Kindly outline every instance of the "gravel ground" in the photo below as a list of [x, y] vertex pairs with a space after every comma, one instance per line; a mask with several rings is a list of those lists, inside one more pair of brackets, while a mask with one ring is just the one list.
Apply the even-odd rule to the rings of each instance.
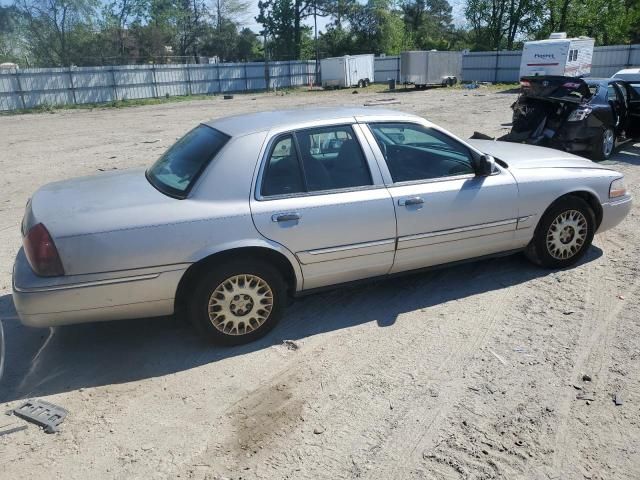
[[[382, 479], [639, 479], [640, 473], [640, 331], [638, 206], [617, 229], [598, 235], [586, 259], [573, 269], [552, 272], [532, 267], [520, 254], [312, 296], [296, 302], [280, 325], [265, 339], [236, 349], [207, 346], [181, 321], [173, 319], [135, 320], [40, 330], [20, 326], [9, 295], [13, 257], [20, 246], [19, 225], [26, 200], [37, 187], [50, 181], [112, 169], [148, 165], [179, 136], [197, 122], [234, 113], [315, 105], [355, 105], [393, 98], [391, 107], [417, 113], [466, 138], [476, 130], [495, 135], [506, 130], [515, 94], [487, 87], [473, 91], [459, 89], [385, 93], [370, 89], [353, 96], [350, 91], [251, 95], [142, 107], [0, 117], [0, 312], [6, 336], [5, 373], [0, 382], [1, 408], [16, 408], [24, 398], [42, 397], [71, 411], [59, 434], [47, 435], [31, 424], [25, 431], [0, 436], [0, 479], [59, 478], [318, 479], [357, 478]], [[632, 193], [639, 197], [640, 144], [628, 145], [609, 162], [625, 174]], [[2, 417], [0, 432], [25, 423], [14, 417]], [[618, 407], [611, 398], [617, 392], [624, 402]]]

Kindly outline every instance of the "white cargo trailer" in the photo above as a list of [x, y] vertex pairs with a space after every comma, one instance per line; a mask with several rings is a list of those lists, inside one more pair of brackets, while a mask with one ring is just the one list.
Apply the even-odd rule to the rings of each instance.
[[406, 84], [413, 84], [418, 88], [440, 85], [443, 86], [450, 86], [455, 84], [461, 79], [462, 63], [462, 52], [444, 51], [406, 51], [401, 53], [400, 78], [401, 83]]
[[594, 46], [594, 39], [586, 37], [572, 38], [567, 38], [564, 32], [558, 33], [552, 33], [549, 39], [525, 42], [522, 53], [520, 69], [520, 76], [554, 75], [576, 77], [590, 76]]
[[340, 57], [334, 57], [322, 59], [320, 65], [322, 84], [323, 87], [345, 88], [358, 86], [359, 87], [368, 86], [374, 79], [374, 54], [364, 54], [362, 55], [348, 55]]

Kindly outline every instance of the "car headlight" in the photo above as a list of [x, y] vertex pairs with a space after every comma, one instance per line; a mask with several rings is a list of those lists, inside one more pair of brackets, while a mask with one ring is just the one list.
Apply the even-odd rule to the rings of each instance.
[[627, 195], [627, 191], [625, 183], [623, 178], [618, 178], [611, 183], [609, 193], [609, 198], [614, 198], [621, 197]]
[[574, 122], [581, 121], [588, 117], [588, 115], [592, 112], [592, 108], [588, 107], [580, 107], [572, 111], [567, 119], [568, 122]]

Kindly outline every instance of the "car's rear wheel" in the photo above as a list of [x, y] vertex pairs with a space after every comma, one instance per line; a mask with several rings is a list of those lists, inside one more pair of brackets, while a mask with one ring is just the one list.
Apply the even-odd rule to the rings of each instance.
[[280, 272], [270, 264], [259, 260], [236, 260], [222, 264], [213, 271], [205, 273], [200, 277], [189, 303], [189, 316], [192, 322], [203, 335], [215, 343], [226, 345], [237, 345], [253, 341], [263, 336], [273, 328], [282, 316], [286, 303], [286, 285]]
[[615, 148], [615, 131], [610, 127], [605, 127], [600, 134], [593, 145], [592, 158], [594, 160], [601, 161], [609, 159], [613, 153]]
[[595, 230], [595, 215], [592, 209], [583, 199], [573, 196], [566, 196], [554, 203], [543, 215], [537, 227], [533, 238], [525, 251], [526, 255], [532, 262], [547, 268], [563, 268], [574, 264], [585, 254], [592, 242]]

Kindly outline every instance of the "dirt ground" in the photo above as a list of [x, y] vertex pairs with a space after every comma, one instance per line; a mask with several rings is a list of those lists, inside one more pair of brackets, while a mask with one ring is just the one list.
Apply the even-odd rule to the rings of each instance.
[[[5, 371], [0, 383], [1, 410], [17, 407], [24, 398], [41, 397], [71, 411], [58, 434], [48, 435], [29, 423], [27, 430], [0, 436], [0, 478], [13, 480], [43, 478], [86, 479], [340, 479], [640, 479], [640, 391], [639, 206], [617, 229], [598, 235], [586, 259], [573, 269], [553, 272], [532, 267], [520, 254], [307, 297], [295, 303], [279, 326], [262, 341], [238, 348], [218, 348], [205, 344], [181, 321], [168, 318], [91, 324], [44, 330], [25, 328], [17, 321], [10, 294], [12, 262], [20, 244], [19, 225], [28, 196], [39, 186], [50, 181], [112, 169], [149, 165], [168, 145], [197, 122], [234, 113], [318, 105], [355, 105], [393, 98], [390, 107], [419, 114], [466, 138], [476, 130], [491, 134], [505, 132], [515, 94], [487, 87], [476, 90], [459, 89], [385, 93], [371, 89], [354, 96], [351, 91], [252, 95], [142, 107], [0, 117], [0, 311], [6, 339]], [[640, 198], [640, 144], [628, 145], [609, 162], [625, 174], [632, 193]], [[25, 424], [21, 419], [2, 415], [0, 432]], [[611, 397], [617, 392], [624, 403], [616, 407]]]

